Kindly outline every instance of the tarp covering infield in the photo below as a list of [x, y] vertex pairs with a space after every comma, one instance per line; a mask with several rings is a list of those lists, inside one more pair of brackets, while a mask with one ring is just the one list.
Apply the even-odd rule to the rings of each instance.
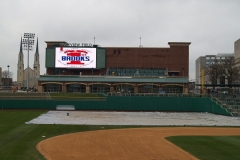
[[135, 125], [158, 126], [240, 126], [240, 117], [234, 117], [218, 115], [213, 114], [209, 113], [185, 113], [163, 112], [113, 112], [97, 111], [99, 112], [93, 111], [50, 111], [45, 114], [43, 114], [36, 118], [26, 123], [27, 124], [64, 124], [87, 125]]
[[209, 97], [150, 97], [146, 97], [140, 96], [142, 97], [126, 96], [108, 96], [103, 100], [0, 100], [0, 105], [2, 109], [39, 109], [56, 110], [57, 105], [69, 105], [74, 106], [76, 110], [87, 110], [118, 111], [155, 111], [176, 112], [205, 112], [223, 115], [232, 116], [232, 114], [228, 112], [225, 108], [218, 104]]

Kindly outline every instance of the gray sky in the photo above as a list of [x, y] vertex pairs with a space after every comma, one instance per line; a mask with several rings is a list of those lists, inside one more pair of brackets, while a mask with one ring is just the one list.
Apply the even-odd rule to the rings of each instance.
[[[46, 43], [43, 41], [62, 41], [82, 43], [83, 42], [93, 43], [96, 37], [95, 43], [103, 47], [138, 47], [140, 43], [140, 35], [142, 38], [142, 45], [145, 47], [169, 47], [168, 42], [191, 42], [189, 66], [190, 71], [189, 80], [195, 79], [195, 61], [199, 56], [203, 56], [211, 54], [214, 55], [218, 53], [234, 53], [234, 42], [240, 38], [240, 0], [84, 0], [0, 0], [0, 44], [1, 52], [0, 65], [3, 71], [8, 69], [6, 65], [10, 65], [9, 70], [13, 72], [13, 80], [17, 81], [17, 67], [18, 55], [20, 47], [20, 40], [22, 33], [35, 33], [39, 39], [39, 46], [41, 69], [41, 74], [46, 73], [45, 64], [45, 53]], [[32, 68], [35, 50], [30, 52], [30, 57], [29, 64]], [[27, 51], [24, 51], [24, 57], [25, 67], [27, 67]]]

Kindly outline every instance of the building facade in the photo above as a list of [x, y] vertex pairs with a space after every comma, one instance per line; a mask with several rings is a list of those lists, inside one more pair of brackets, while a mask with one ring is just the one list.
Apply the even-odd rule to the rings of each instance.
[[[210, 77], [204, 73], [204, 81], [202, 82], [202, 70], [206, 70], [208, 66], [214, 65], [216, 63], [223, 63], [226, 58], [230, 57], [234, 57], [234, 54], [232, 53], [220, 53], [216, 55], [211, 55], [201, 56], [196, 60], [195, 65], [195, 74], [196, 72], [195, 82], [197, 85], [198, 90], [200, 88], [202, 83], [204, 84], [212, 84], [212, 81]], [[217, 84], [220, 83], [220, 79], [217, 79]], [[227, 85], [227, 80], [225, 82]]]
[[234, 42], [234, 52], [235, 62], [236, 68], [237, 66], [240, 70], [240, 39], [238, 39], [238, 40]]
[[4, 84], [2, 82], [2, 68], [0, 66], [0, 78], [1, 82], [0, 80], [0, 85]]
[[118, 92], [145, 93], [157, 93], [161, 92], [176, 93], [188, 93], [189, 61], [189, 42], [169, 42], [169, 48], [156, 48], [134, 47], [101, 47], [96, 45], [90, 46], [73, 46], [64, 41], [47, 41], [46, 56], [46, 75], [40, 76], [38, 83], [38, 92], [72, 92], [95, 93]]
[[[206, 56], [201, 56], [196, 60], [195, 65], [195, 77], [196, 75], [195, 80], [195, 84], [201, 84], [202, 82], [202, 71], [206, 66]], [[199, 87], [201, 86], [196, 86], [197, 89], [201, 88]]]

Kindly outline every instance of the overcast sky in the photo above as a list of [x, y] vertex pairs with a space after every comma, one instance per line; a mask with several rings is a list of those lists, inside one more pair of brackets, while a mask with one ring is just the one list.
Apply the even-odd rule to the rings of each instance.
[[[17, 81], [17, 66], [21, 35], [25, 33], [35, 33], [39, 39], [39, 46], [41, 69], [41, 75], [46, 74], [45, 63], [45, 51], [46, 45], [45, 41], [61, 41], [83, 43], [83, 42], [94, 43], [94, 35], [95, 37], [95, 43], [103, 47], [138, 47], [140, 44], [140, 36], [143, 47], [169, 47], [168, 42], [191, 42], [190, 49], [189, 67], [190, 71], [189, 80], [195, 79], [195, 61], [199, 56], [212, 55], [220, 53], [234, 53], [234, 42], [240, 38], [240, 0], [0, 0], [0, 44], [1, 52], [0, 65], [3, 71], [8, 69], [6, 65], [10, 65], [9, 69], [13, 74], [13, 80]], [[35, 50], [30, 52], [30, 57], [29, 64], [32, 68]], [[27, 66], [27, 51], [24, 51], [24, 55], [25, 69]]]

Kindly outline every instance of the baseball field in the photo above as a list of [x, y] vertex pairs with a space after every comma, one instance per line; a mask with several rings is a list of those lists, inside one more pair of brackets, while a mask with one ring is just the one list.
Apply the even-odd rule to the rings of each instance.
[[189, 127], [136, 126], [126, 125], [128, 126], [114, 125], [72, 125], [50, 124], [24, 124], [48, 111], [40, 110], [0, 110], [0, 160], [19, 159], [29, 160], [54, 159], [127, 159], [148, 159], [155, 160], [160, 159], [169, 160], [192, 159], [216, 159], [220, 160], [225, 159], [240, 159], [239, 153], [240, 147], [240, 127]]

